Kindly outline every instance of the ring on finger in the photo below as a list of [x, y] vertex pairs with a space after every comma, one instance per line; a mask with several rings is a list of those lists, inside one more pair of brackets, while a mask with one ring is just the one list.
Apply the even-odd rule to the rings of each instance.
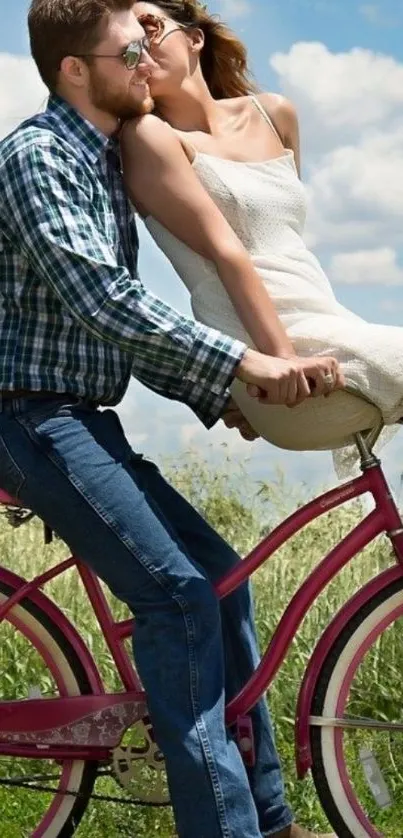
[[333, 374], [331, 373], [326, 373], [324, 377], [324, 383], [328, 386], [333, 386], [334, 382]]

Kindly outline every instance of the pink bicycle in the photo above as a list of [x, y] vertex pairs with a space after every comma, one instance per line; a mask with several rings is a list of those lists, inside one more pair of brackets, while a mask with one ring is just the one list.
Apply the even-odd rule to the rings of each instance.
[[[254, 759], [248, 712], [273, 680], [309, 607], [342, 567], [377, 536], [386, 532], [393, 548], [391, 566], [362, 588], [336, 615], [315, 647], [301, 685], [296, 723], [296, 762], [300, 779], [311, 769], [320, 801], [339, 838], [398, 838], [401, 834], [401, 814], [403, 810], [403, 723], [401, 682], [393, 666], [390, 651], [395, 646], [402, 662], [403, 582], [403, 525], [380, 465], [372, 450], [379, 429], [355, 437], [361, 458], [362, 475], [326, 493], [296, 511], [259, 544], [236, 570], [224, 577], [217, 587], [219, 597], [227, 596], [300, 529], [314, 519], [349, 500], [368, 493], [374, 500], [374, 508], [322, 561], [291, 600], [254, 675], [227, 708], [227, 724], [237, 726], [239, 744], [247, 763]], [[14, 794], [17, 831], [7, 828], [7, 838], [65, 838], [74, 832], [90, 800], [97, 775], [109, 772], [138, 799], [154, 804], [167, 802], [162, 756], [153, 739], [145, 695], [124, 643], [132, 634], [132, 620], [115, 621], [97, 578], [74, 556], [30, 582], [0, 568], [0, 625], [11, 636], [17, 666], [9, 680], [9, 691], [0, 702], [0, 794]], [[93, 657], [74, 627], [41, 589], [42, 585], [76, 565], [117, 669], [123, 688], [116, 694], [107, 694]], [[373, 656], [383, 659], [384, 680], [376, 686], [383, 696], [382, 710], [375, 718], [370, 707], [373, 684], [367, 676]], [[24, 672], [34, 659], [41, 667], [41, 691], [29, 689]], [[20, 513], [17, 501], [0, 490], [0, 502]]]

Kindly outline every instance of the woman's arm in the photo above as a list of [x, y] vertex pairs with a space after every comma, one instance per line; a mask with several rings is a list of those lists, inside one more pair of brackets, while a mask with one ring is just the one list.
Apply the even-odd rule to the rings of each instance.
[[190, 248], [215, 264], [218, 274], [232, 301], [245, 328], [259, 351], [266, 354], [286, 358], [295, 355], [293, 347], [283, 327], [268, 293], [242, 244], [220, 211], [201, 184], [176, 134], [167, 124], [150, 114], [127, 123], [122, 130], [121, 143], [123, 168], [126, 187], [131, 200], [143, 216], [150, 215]]

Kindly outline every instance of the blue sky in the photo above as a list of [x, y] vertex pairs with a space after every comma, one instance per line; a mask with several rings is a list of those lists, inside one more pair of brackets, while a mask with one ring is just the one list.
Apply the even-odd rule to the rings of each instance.
[[[255, 76], [262, 88], [283, 92], [295, 101], [300, 117], [304, 177], [311, 202], [307, 231], [308, 241], [329, 273], [340, 301], [370, 321], [400, 325], [403, 319], [403, 63], [403, 4], [398, 0], [369, 3], [352, 0], [213, 0], [208, 7], [223, 16], [246, 42]], [[187, 408], [162, 400], [133, 382], [122, 405], [120, 414], [133, 444], [152, 456], [174, 455], [190, 446], [211, 457], [224, 443], [233, 458], [249, 457], [249, 470], [256, 476], [269, 479], [280, 465], [291, 479], [306, 481], [314, 486], [331, 478], [329, 454], [289, 454], [260, 442], [250, 447], [218, 426], [211, 432], [204, 431]], [[32, 66], [15, 58], [29, 55], [26, 25], [27, 1], [13, 0], [3, 12], [0, 33], [0, 126], [5, 134], [17, 120], [40, 108], [43, 97]], [[188, 297], [171, 269], [145, 232], [141, 231], [141, 271], [144, 282], [179, 310], [189, 313]], [[399, 479], [403, 457], [402, 441], [398, 438], [385, 449], [385, 460], [396, 484]], [[362, 176], [357, 173], [365, 160], [367, 165]], [[353, 168], [346, 171], [346, 159]]]

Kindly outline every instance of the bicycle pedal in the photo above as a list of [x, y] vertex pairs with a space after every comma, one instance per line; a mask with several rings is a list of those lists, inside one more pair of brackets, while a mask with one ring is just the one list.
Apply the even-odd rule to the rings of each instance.
[[247, 767], [254, 767], [256, 760], [256, 755], [255, 748], [253, 727], [251, 718], [247, 715], [238, 717], [236, 724], [236, 737], [243, 761]]

